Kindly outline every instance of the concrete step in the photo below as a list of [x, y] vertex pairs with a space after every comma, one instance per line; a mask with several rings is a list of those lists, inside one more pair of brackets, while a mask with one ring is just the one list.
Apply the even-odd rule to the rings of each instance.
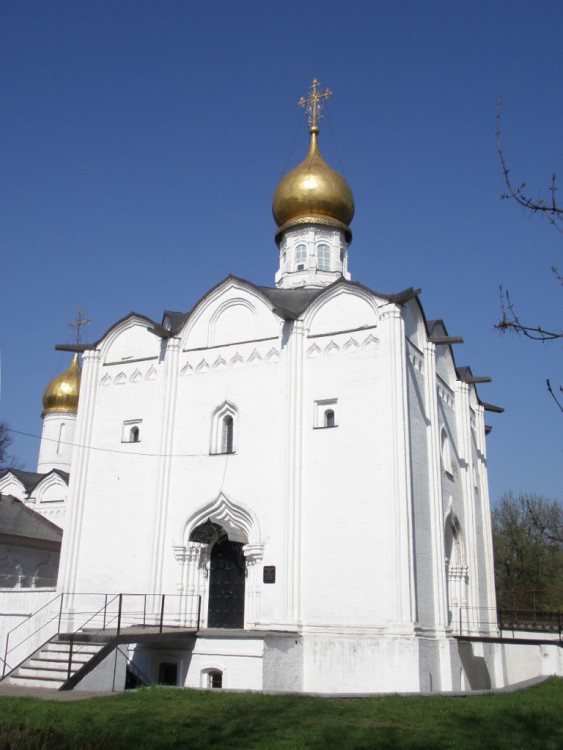
[[[100, 648], [104, 646], [106, 642], [82, 641], [73, 641], [72, 646], [73, 650], [90, 650], [97, 652]], [[43, 648], [43, 650], [56, 651], [68, 651], [70, 647], [70, 643], [66, 641], [53, 641], [46, 644]]]
[[[25, 666], [34, 666], [43, 667], [51, 665], [54, 669], [68, 664], [69, 662], [68, 654], [59, 658], [42, 654], [31, 658], [25, 662]], [[73, 654], [72, 659], [72, 664], [74, 665], [81, 666], [89, 661], [92, 657], [92, 655], [87, 655]]]
[[41, 687], [56, 690], [64, 684], [65, 679], [42, 677], [43, 678], [33, 677], [20, 677], [16, 675], [11, 675], [4, 681], [8, 684], [26, 687]]
[[[70, 643], [63, 641], [52, 641], [45, 645], [40, 651], [29, 658], [12, 674], [6, 678], [6, 683], [28, 687], [45, 687], [57, 689], [68, 679], [69, 673], [68, 666], [70, 650]], [[104, 644], [100, 643], [75, 641], [72, 645], [72, 653], [71, 676], [97, 654]]]
[[52, 677], [58, 679], [66, 679], [66, 675], [68, 674], [68, 669], [61, 666], [58, 668], [54, 668], [50, 666], [23, 666], [19, 668], [16, 677], [31, 678], [37, 677], [42, 679]]
[[[70, 651], [68, 648], [64, 649], [50, 649], [43, 648], [41, 651], [41, 656], [46, 656], [47, 658], [58, 659], [68, 659], [68, 655]], [[90, 658], [99, 652], [101, 646], [83, 648], [78, 645], [72, 649], [72, 654], [86, 658]]]

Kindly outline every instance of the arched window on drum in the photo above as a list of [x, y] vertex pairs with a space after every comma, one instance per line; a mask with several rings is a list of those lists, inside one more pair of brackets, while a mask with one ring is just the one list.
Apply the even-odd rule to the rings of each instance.
[[305, 244], [298, 244], [295, 249], [295, 267], [297, 271], [305, 270], [306, 266], [307, 256], [307, 249]]
[[319, 270], [324, 271], [331, 271], [330, 258], [330, 247], [326, 244], [320, 244], [317, 248], [317, 266]]

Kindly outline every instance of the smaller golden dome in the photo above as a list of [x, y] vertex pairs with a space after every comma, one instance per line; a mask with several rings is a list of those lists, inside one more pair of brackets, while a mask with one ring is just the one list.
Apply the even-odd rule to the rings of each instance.
[[81, 378], [81, 368], [77, 354], [76, 352], [69, 367], [61, 374], [53, 379], [47, 386], [43, 395], [43, 410], [42, 417], [51, 413], [63, 413], [76, 414], [78, 406], [79, 394]]
[[284, 230], [294, 225], [306, 223], [323, 224], [342, 228], [350, 240], [351, 234], [349, 225], [354, 215], [355, 208], [352, 191], [344, 177], [333, 169], [323, 160], [318, 147], [318, 127], [314, 126], [310, 128], [311, 139], [308, 154], [303, 162], [283, 177], [275, 191], [272, 208], [275, 221], [279, 228], [276, 236], [276, 240]]

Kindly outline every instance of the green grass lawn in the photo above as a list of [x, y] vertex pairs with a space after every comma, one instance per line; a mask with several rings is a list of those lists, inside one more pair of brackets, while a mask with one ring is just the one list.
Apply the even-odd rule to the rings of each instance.
[[0, 749], [10, 749], [119, 748], [155, 748], [295, 750], [301, 748], [342, 750], [368, 748], [410, 749], [451, 748], [488, 750], [492, 748], [558, 750], [563, 749], [563, 681], [553, 678], [540, 685], [514, 693], [464, 697], [386, 697], [348, 700], [289, 696], [276, 696], [152, 688], [105, 698], [65, 703], [28, 698], [0, 697]]

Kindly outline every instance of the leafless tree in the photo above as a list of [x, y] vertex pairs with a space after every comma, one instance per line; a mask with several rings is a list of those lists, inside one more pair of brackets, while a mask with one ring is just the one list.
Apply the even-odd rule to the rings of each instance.
[[7, 468], [8, 468], [9, 462], [8, 450], [12, 442], [12, 437], [5, 422], [0, 422], [0, 474]]
[[542, 536], [550, 542], [559, 545], [563, 551], [563, 507], [560, 503], [545, 501], [546, 499], [526, 496], [526, 505], [529, 517], [534, 527]]
[[[563, 207], [557, 202], [557, 175], [552, 173], [551, 184], [548, 190], [550, 197], [546, 199], [542, 198], [532, 199], [527, 191], [526, 181], [516, 186], [512, 181], [505, 158], [501, 140], [501, 119], [502, 97], [499, 97], [497, 103], [496, 126], [496, 138], [498, 154], [507, 191], [501, 195], [501, 199], [512, 199], [524, 208], [534, 213], [544, 216], [556, 230], [563, 234]], [[546, 342], [563, 339], [563, 331], [550, 328], [540, 325], [530, 325], [523, 322], [516, 310], [508, 291], [500, 287], [500, 297], [502, 317], [495, 327], [502, 332], [513, 331], [535, 341]], [[563, 386], [553, 388], [549, 378], [546, 382], [547, 389], [562, 413], [563, 411], [563, 395]], [[563, 278], [555, 265], [551, 269], [559, 285], [563, 284]]]
[[531, 494], [522, 493], [516, 496], [506, 492], [492, 510], [493, 537], [495, 560], [495, 573], [500, 602], [511, 601], [517, 606], [527, 608], [538, 606], [547, 609], [559, 609], [563, 593], [563, 507], [561, 503]]
[[523, 182], [516, 188], [510, 177], [510, 171], [506, 163], [501, 142], [501, 120], [502, 96], [498, 97], [497, 104], [497, 124], [496, 131], [497, 149], [502, 169], [507, 192], [502, 195], [502, 199], [514, 199], [518, 204], [534, 213], [538, 213], [546, 217], [549, 222], [563, 235], [563, 207], [557, 203], [557, 177], [555, 173], [552, 174], [551, 185], [548, 189], [550, 195], [549, 199], [540, 198], [533, 200], [526, 191], [527, 187], [526, 182]]

